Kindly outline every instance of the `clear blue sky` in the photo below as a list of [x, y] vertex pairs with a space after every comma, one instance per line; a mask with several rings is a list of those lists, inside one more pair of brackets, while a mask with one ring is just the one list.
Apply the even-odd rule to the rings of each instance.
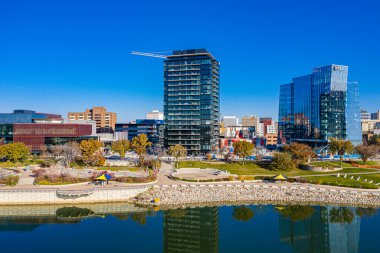
[[279, 85], [291, 81], [292, 77], [310, 73], [313, 67], [335, 63], [349, 66], [349, 79], [359, 81], [361, 92], [361, 107], [373, 111], [380, 109], [380, 1], [350, 0], [281, 0], [239, 1], [215, 0], [171, 1], [157, 0], [121, 1], [41, 0], [1, 0], [0, 5], [0, 112], [6, 112], [21, 108], [66, 115], [68, 111], [81, 111], [93, 105], [105, 106], [111, 111], [118, 112], [118, 122], [144, 117], [147, 111], [163, 108], [163, 59], [143, 57], [131, 55], [132, 50], [150, 52], [180, 49], [207, 48], [221, 63], [221, 112], [225, 115], [239, 115], [254, 114], [277, 117]]

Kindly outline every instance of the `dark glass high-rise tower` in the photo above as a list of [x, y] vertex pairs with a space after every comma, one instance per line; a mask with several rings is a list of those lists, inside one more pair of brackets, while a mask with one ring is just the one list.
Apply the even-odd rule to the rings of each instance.
[[169, 210], [164, 212], [164, 248], [163, 252], [167, 253], [176, 252], [187, 253], [185, 252], [214, 253], [218, 252], [219, 236], [219, 214], [218, 207], [203, 207], [201, 208], [193, 208]]
[[[281, 242], [286, 243], [293, 248], [293, 252], [298, 253], [306, 252], [315, 253], [355, 253], [359, 252], [360, 229], [361, 219], [357, 214], [355, 208], [351, 207], [319, 207], [295, 206], [293, 209], [293, 217], [287, 217], [280, 214], [279, 218], [280, 238]], [[302, 209], [312, 208], [314, 210], [309, 217], [302, 217]], [[296, 208], [300, 208], [296, 216]]]
[[219, 141], [219, 122], [220, 104], [219, 97], [220, 93], [219, 86], [219, 62], [205, 49], [197, 49], [193, 50], [184, 50], [174, 51], [164, 62], [164, 117], [166, 126], [165, 135], [165, 146], [168, 147], [178, 144], [182, 145], [187, 149], [188, 153], [195, 155], [208, 153], [217, 149]]
[[280, 91], [279, 108], [279, 138], [282, 143], [288, 143], [293, 141], [300, 142], [307, 142], [316, 145], [326, 143], [329, 138], [347, 139], [351, 141], [356, 145], [361, 143], [361, 133], [358, 82], [348, 83], [348, 67], [340, 65], [327, 65], [329, 66], [320, 67], [313, 69], [313, 74], [294, 78], [292, 83], [281, 85]]

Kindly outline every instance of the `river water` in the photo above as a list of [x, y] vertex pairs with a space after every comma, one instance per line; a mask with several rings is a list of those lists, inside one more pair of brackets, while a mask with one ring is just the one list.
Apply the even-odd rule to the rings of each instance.
[[98, 204], [72, 207], [66, 206], [36, 206], [0, 207], [0, 248], [3, 253], [20, 252], [47, 252], [51, 253], [68, 252], [74, 253], [79, 252], [224, 252], [268, 252], [337, 253], [380, 252], [380, 215], [377, 209], [348, 207], [320, 206], [283, 206], [261, 205], [210, 207], [179, 209], [163, 211], [146, 209], [126, 204]]

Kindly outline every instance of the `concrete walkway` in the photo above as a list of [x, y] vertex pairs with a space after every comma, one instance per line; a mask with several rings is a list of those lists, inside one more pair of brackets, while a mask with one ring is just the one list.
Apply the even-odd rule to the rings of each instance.
[[17, 186], [33, 186], [35, 178], [32, 176], [32, 172], [30, 170], [28, 171], [22, 171], [20, 178], [19, 176], [19, 182], [18, 180]]
[[173, 165], [172, 165], [168, 163], [162, 162], [160, 170], [158, 176], [158, 182], [155, 184], [160, 185], [172, 185], [185, 184], [189, 184], [189, 182], [182, 181], [178, 181], [170, 179], [169, 177], [173, 171]]

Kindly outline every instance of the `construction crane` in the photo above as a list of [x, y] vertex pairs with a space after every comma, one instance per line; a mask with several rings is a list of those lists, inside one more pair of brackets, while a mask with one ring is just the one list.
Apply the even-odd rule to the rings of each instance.
[[166, 59], [167, 57], [168, 56], [161, 54], [163, 53], [167, 53], [172, 51], [158, 52], [152, 52], [148, 53], [136, 51], [132, 51], [132, 55], [137, 55], [151, 57], [157, 58], [161, 58]]

